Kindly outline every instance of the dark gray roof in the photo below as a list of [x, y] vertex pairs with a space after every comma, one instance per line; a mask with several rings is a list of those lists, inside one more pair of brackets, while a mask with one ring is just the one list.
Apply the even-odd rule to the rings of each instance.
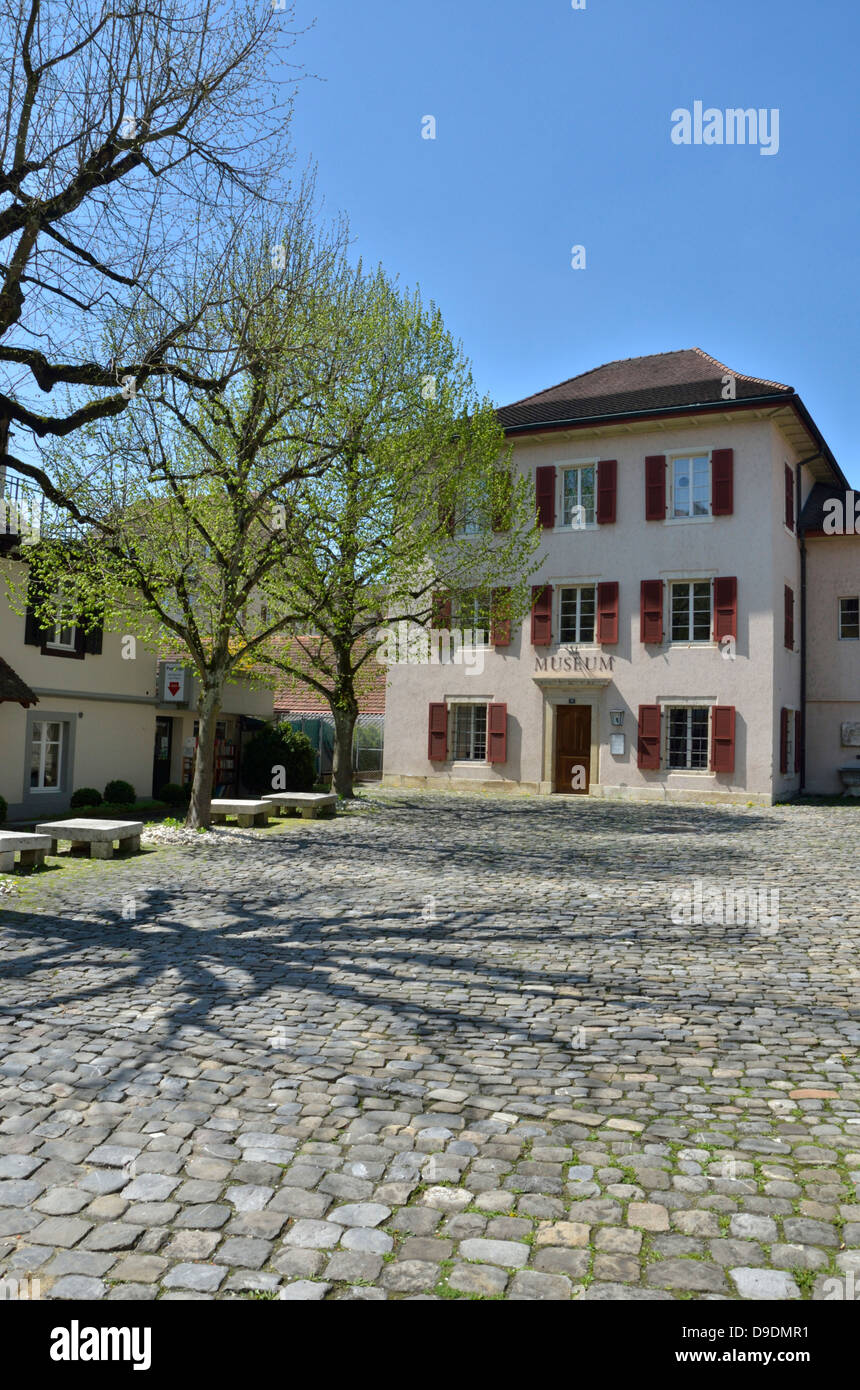
[[732, 405], [722, 397], [725, 376], [734, 376], [736, 400], [794, 395], [793, 387], [737, 372], [697, 347], [611, 362], [499, 409], [497, 413], [501, 424], [507, 429], [553, 424], [702, 404]]
[[35, 694], [4, 659], [0, 656], [0, 702], [16, 702], [24, 706], [35, 705], [38, 701]]

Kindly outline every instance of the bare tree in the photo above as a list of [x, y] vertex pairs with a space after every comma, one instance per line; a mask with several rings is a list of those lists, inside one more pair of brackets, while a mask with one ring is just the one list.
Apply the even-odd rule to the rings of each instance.
[[[279, 195], [279, 176], [289, 162], [288, 130], [295, 81], [277, 81], [274, 68], [294, 42], [291, 10], [279, 11], [259, 0], [91, 0], [0, 0], [0, 59], [7, 86], [0, 114], [0, 462], [37, 481], [46, 496], [79, 516], [74, 498], [63, 497], [39, 461], [42, 443], [123, 413], [148, 379], [175, 378], [192, 388], [224, 389], [230, 378], [230, 361], [216, 358], [200, 334], [207, 307], [218, 300], [231, 251], [231, 229], [247, 225], [262, 197]], [[9, 453], [9, 430], [26, 436], [23, 449]], [[62, 400], [47, 400], [59, 386]]]

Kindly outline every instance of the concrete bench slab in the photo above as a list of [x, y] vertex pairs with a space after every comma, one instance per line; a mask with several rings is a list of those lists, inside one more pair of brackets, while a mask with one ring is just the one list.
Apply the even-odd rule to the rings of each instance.
[[59, 841], [70, 841], [72, 850], [86, 848], [91, 858], [112, 859], [114, 842], [118, 843], [119, 847], [130, 852], [137, 852], [140, 848], [140, 838], [143, 828], [143, 822], [100, 819], [72, 818], [61, 821], [41, 823], [36, 828], [37, 834], [49, 836], [51, 841], [50, 854], [56, 855]]
[[272, 807], [265, 800], [213, 798], [211, 804], [211, 817], [214, 822], [225, 821], [230, 817], [235, 817], [240, 827], [267, 826]]
[[51, 848], [50, 836], [23, 832], [0, 831], [0, 871], [11, 872], [14, 867], [16, 850], [19, 854], [19, 866], [24, 867], [44, 864], [45, 855]]
[[316, 793], [300, 793], [283, 791], [266, 795], [263, 799], [279, 807], [299, 810], [303, 818], [315, 818], [322, 810], [328, 810], [335, 815], [338, 798], [336, 794]]

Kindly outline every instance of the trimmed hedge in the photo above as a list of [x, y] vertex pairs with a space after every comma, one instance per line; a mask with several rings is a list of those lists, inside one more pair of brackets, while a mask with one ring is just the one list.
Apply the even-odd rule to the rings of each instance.
[[104, 790], [104, 802], [122, 805], [132, 805], [136, 799], [136, 793], [134, 787], [123, 779], [109, 781]]
[[72, 794], [70, 801], [70, 808], [87, 807], [96, 807], [102, 804], [103, 799], [101, 794], [97, 789], [84, 787], [77, 790]]
[[190, 799], [190, 793], [189, 789], [177, 784], [168, 783], [161, 788], [157, 798], [172, 807], [187, 805]]

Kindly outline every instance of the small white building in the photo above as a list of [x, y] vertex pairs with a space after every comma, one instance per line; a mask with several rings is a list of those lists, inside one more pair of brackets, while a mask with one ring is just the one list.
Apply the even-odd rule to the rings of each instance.
[[[815, 518], [821, 494], [846, 496], [848, 482], [794, 388], [738, 373], [696, 348], [611, 363], [499, 410], [516, 468], [533, 478], [543, 541], [530, 619], [518, 627], [492, 625], [479, 663], [391, 665], [387, 692], [384, 782], [393, 786], [480, 787], [648, 799], [770, 802], [800, 791], [841, 792], [840, 769], [860, 756], [860, 536], [802, 535], [808, 502]], [[487, 599], [477, 596], [465, 613], [450, 615], [453, 630], [470, 628]], [[855, 726], [858, 747], [844, 743]]]

